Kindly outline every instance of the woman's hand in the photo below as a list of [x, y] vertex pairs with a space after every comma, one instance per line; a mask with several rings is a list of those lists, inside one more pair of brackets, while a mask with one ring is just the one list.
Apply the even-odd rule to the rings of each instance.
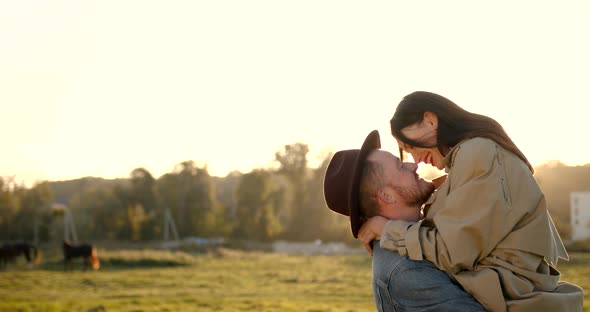
[[382, 232], [386, 223], [390, 220], [380, 216], [376, 216], [369, 219], [365, 222], [363, 224], [359, 230], [358, 234], [358, 238], [363, 244], [367, 251], [373, 256], [373, 251], [371, 246], [371, 242], [376, 239], [379, 239]]
[[440, 176], [432, 180], [431, 182], [435, 187], [435, 189], [438, 189], [446, 180], [447, 176], [446, 174], [441, 176]]

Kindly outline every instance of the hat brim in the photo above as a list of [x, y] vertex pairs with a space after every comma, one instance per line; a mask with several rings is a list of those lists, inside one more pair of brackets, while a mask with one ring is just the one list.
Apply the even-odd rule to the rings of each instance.
[[377, 130], [373, 130], [366, 138], [361, 148], [357, 158], [352, 177], [349, 192], [349, 198], [348, 202], [349, 206], [349, 214], [351, 226], [351, 230], [354, 237], [358, 239], [358, 232], [362, 224], [359, 198], [360, 180], [365, 166], [366, 160], [372, 151], [380, 149], [381, 147], [379, 132]]

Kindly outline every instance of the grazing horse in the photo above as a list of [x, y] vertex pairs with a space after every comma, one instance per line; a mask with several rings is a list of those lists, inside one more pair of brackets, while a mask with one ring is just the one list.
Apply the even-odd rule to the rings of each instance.
[[27, 262], [28, 263], [38, 264], [41, 259], [41, 254], [34, 245], [28, 243], [22, 242], [24, 243], [7, 243], [0, 246], [0, 269], [7, 267], [8, 262], [15, 262], [19, 256], [24, 255]]
[[85, 271], [90, 263], [94, 270], [98, 270], [100, 266], [100, 262], [98, 258], [96, 249], [92, 244], [73, 245], [68, 241], [63, 241], [64, 267], [64, 271], [66, 271], [73, 258], [83, 258], [83, 267]]

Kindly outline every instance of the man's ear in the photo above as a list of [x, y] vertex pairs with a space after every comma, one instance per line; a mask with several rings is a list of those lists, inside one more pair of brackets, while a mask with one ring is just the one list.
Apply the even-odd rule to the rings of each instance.
[[377, 193], [377, 198], [381, 201], [386, 203], [387, 204], [392, 204], [396, 202], [395, 198], [393, 197], [391, 193], [386, 190], [382, 188]]

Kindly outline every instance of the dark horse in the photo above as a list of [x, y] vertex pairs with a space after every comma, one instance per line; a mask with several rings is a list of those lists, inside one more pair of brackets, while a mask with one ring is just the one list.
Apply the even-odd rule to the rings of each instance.
[[79, 258], [83, 258], [83, 267], [85, 271], [90, 263], [94, 270], [98, 270], [100, 266], [100, 262], [98, 258], [96, 249], [92, 244], [73, 245], [68, 241], [64, 241], [63, 245], [64, 263], [64, 272], [71, 263], [72, 259]]
[[27, 263], [39, 264], [41, 258], [41, 254], [34, 245], [24, 242], [22, 243], [7, 243], [0, 246], [0, 269], [7, 267], [8, 262], [15, 262], [18, 257], [22, 255], [26, 258]]

